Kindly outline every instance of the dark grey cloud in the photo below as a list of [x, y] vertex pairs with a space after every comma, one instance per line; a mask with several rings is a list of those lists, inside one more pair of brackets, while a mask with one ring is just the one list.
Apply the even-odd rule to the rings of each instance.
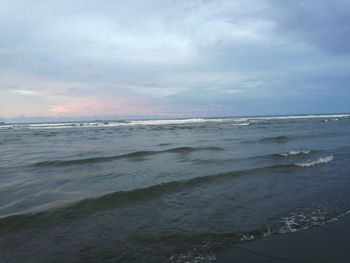
[[310, 44], [318, 46], [330, 52], [341, 55], [350, 53], [350, 2], [345, 0], [324, 0], [320, 1], [314, 0], [307, 0], [305, 1], [274, 1], [272, 7], [274, 11], [278, 30], [281, 35], [285, 34], [295, 38], [309, 42]]

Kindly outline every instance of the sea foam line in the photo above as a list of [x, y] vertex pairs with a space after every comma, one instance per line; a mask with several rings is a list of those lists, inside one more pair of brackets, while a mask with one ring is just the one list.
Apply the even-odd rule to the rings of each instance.
[[[315, 204], [310, 208], [298, 208], [290, 214], [274, 220], [271, 222], [265, 225], [260, 229], [241, 233], [240, 232], [232, 233], [228, 233], [221, 235], [213, 235], [213, 241], [207, 236], [207, 240], [198, 246], [186, 252], [171, 256], [166, 262], [171, 263], [200, 262], [211, 263], [216, 261], [216, 252], [236, 244], [268, 237], [275, 234], [288, 234], [305, 230], [317, 226], [321, 226], [336, 221], [340, 218], [350, 213], [350, 210], [340, 213], [334, 214], [326, 204]], [[336, 204], [328, 204], [333, 206]]]
[[290, 151], [286, 153], [283, 153], [277, 154], [284, 157], [291, 156], [302, 155], [306, 155], [310, 153], [312, 151], [308, 150], [301, 150], [299, 151], [294, 150]]
[[300, 119], [319, 119], [338, 120], [341, 118], [350, 118], [350, 114], [336, 114], [334, 115], [302, 115], [280, 116], [256, 117], [237, 117], [209, 118], [198, 118], [176, 119], [167, 119], [145, 120], [104, 121], [74, 122], [50, 123], [34, 123], [12, 124], [8, 124], [0, 125], [0, 130], [5, 129], [48, 129], [71, 128], [81, 128], [104, 127], [129, 126], [140, 125], [172, 125], [189, 124], [212, 123], [224, 123], [231, 122], [235, 125], [240, 125], [242, 126], [251, 124], [250, 122], [265, 120], [271, 120], [269, 121], [277, 120]]
[[281, 116], [262, 117], [253, 117], [249, 119], [262, 120], [279, 120], [296, 119], [317, 119], [322, 118], [320, 119], [327, 118], [349, 118], [350, 116], [350, 114], [338, 114], [330, 115], [325, 114], [321, 115], [299, 115]]
[[248, 122], [236, 122], [238, 123], [234, 123], [231, 125], [238, 126], [248, 126], [252, 123]]
[[322, 157], [318, 159], [313, 161], [314, 160], [311, 160], [304, 162], [294, 164], [297, 166], [304, 167], [311, 167], [319, 164], [328, 163], [332, 161], [333, 161], [334, 157], [333, 155], [329, 155], [331, 156], [323, 157]]

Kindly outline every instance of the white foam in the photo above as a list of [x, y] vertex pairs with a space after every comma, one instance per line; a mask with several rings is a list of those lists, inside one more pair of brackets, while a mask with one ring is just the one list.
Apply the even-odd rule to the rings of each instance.
[[188, 119], [173, 119], [153, 120], [134, 120], [124, 124], [129, 125], [167, 125], [186, 124], [207, 123], [222, 123], [233, 122], [235, 126], [236, 125], [244, 124], [247, 125], [249, 119], [245, 118], [192, 118]]
[[8, 125], [2, 125], [1, 124], [0, 129], [10, 129], [14, 127], [14, 125], [12, 125], [6, 124]]
[[229, 118], [224, 120], [226, 120], [226, 121], [241, 122], [243, 123], [248, 122], [249, 118]]
[[[132, 121], [127, 124], [131, 125], [163, 125], [182, 124], [186, 124], [201, 123], [210, 121], [210, 119], [195, 118], [193, 119], [178, 119], [160, 120], [138, 120]], [[220, 121], [223, 119], [215, 119], [212, 121]]]
[[277, 120], [300, 119], [313, 119], [318, 118], [325, 119], [324, 121], [332, 120], [333, 121], [339, 120], [342, 118], [349, 118], [350, 114], [338, 114], [336, 115], [303, 115], [283, 116], [261, 117], [243, 117], [221, 118], [198, 118], [176, 119], [168, 119], [146, 120], [115, 121], [107, 121], [85, 122], [74, 122], [52, 123], [26, 124], [5, 124], [0, 126], [0, 129], [48, 129], [71, 128], [81, 128], [104, 127], [130, 126], [139, 125], [178, 125], [185, 124], [208, 123], [232, 123], [232, 125], [243, 126], [247, 126], [254, 122], [258, 123], [265, 120]]
[[325, 119], [324, 122], [334, 121], [338, 121], [341, 119], [337, 118], [333, 118], [331, 119]]
[[278, 230], [277, 232], [280, 233], [291, 233], [307, 229], [314, 226], [324, 225], [324, 224], [333, 219], [333, 217], [327, 219], [327, 215], [319, 211], [317, 212], [319, 213], [309, 213], [311, 214], [303, 213], [293, 213], [291, 216], [287, 217], [283, 217], [281, 220], [283, 224]]
[[334, 158], [334, 156], [333, 155], [329, 155], [331, 156], [323, 157], [313, 161], [311, 160], [305, 162], [299, 163], [294, 164], [297, 166], [304, 167], [310, 167], [320, 164], [327, 163], [331, 162]]
[[299, 151], [291, 151], [287, 153], [281, 153], [278, 155], [286, 157], [289, 156], [304, 155], [308, 154], [312, 151], [308, 150], [303, 150]]
[[[163, 125], [171, 125], [192, 124], [210, 122], [228, 122], [233, 120], [229, 119], [214, 119], [194, 118], [189, 119], [175, 119], [153, 120], [141, 120], [123, 121], [125, 122], [120, 121], [116, 121], [80, 122], [58, 123], [50, 123], [28, 124], [14, 124], [4, 125], [0, 126], [0, 129], [49, 129], [72, 128], [82, 128], [105, 127], [130, 126], [134, 126], [138, 125], [142, 126]], [[235, 119], [234, 121], [240, 121], [239, 119]]]
[[319, 204], [311, 208], [302, 208], [298, 209], [287, 216], [283, 217], [276, 221], [272, 224], [266, 226], [266, 229], [263, 234], [263, 238], [277, 233], [282, 234], [286, 234], [300, 231], [308, 229], [315, 226], [319, 226], [324, 225], [328, 223], [336, 221], [340, 218], [350, 213], [350, 209], [344, 212], [337, 215], [332, 212], [332, 208], [333, 208], [335, 204], [329, 204], [325, 203], [323, 204]]
[[10, 129], [41, 129], [55, 129], [74, 128], [82, 128], [103, 127], [110, 127], [128, 125], [128, 123], [118, 122], [87, 122], [83, 123], [77, 122], [72, 122], [68, 123], [51, 123], [29, 124], [16, 124], [0, 126], [0, 130], [5, 128]]
[[252, 123], [248, 122], [243, 122], [241, 123], [234, 123], [231, 125], [238, 126], [248, 126]]
[[172, 263], [211, 263], [216, 261], [216, 256], [213, 252], [209, 251], [206, 251], [206, 247], [202, 248], [198, 248], [200, 249], [195, 248], [192, 250], [185, 253], [177, 254], [179, 255], [174, 255], [169, 258], [167, 262]]
[[313, 211], [311, 214], [295, 213], [288, 217], [283, 217], [281, 220], [284, 224], [275, 232], [283, 234], [296, 232], [308, 229], [315, 226], [319, 226], [324, 225], [328, 223], [338, 221], [338, 219], [350, 213], [350, 210], [343, 213], [337, 216], [332, 216], [323, 211]]
[[278, 120], [297, 119], [317, 119], [321, 118], [322, 119], [326, 118], [330, 119], [339, 118], [337, 119], [344, 118], [349, 118], [350, 116], [350, 114], [336, 114], [334, 115], [299, 115], [281, 116], [262, 117], [258, 117], [252, 118], [250, 119], [261, 120]]
[[240, 241], [242, 242], [255, 240], [257, 238], [253, 235], [243, 235], [242, 237], [241, 235]]

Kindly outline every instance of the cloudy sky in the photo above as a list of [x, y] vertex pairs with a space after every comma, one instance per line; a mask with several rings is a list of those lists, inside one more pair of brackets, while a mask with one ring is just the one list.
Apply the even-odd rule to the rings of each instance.
[[42, 117], [49, 118], [66, 117], [74, 118], [103, 116], [108, 117], [173, 117], [282, 114], [350, 112], [350, 1], [328, 0], [285, 1], [277, 0], [130, 0], [126, 1], [98, 0], [53, 1], [41, 0], [0, 0], [0, 117], [9, 120]]

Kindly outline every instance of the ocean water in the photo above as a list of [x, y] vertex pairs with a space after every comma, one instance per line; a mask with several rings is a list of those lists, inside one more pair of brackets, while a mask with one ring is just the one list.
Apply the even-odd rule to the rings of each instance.
[[321, 115], [235, 118], [207, 118], [164, 120], [108, 121], [43, 124], [5, 124], [0, 127], [0, 262], [215, 262], [215, 254], [234, 244], [262, 238], [273, 234], [300, 231], [336, 220], [350, 211], [350, 115]]

